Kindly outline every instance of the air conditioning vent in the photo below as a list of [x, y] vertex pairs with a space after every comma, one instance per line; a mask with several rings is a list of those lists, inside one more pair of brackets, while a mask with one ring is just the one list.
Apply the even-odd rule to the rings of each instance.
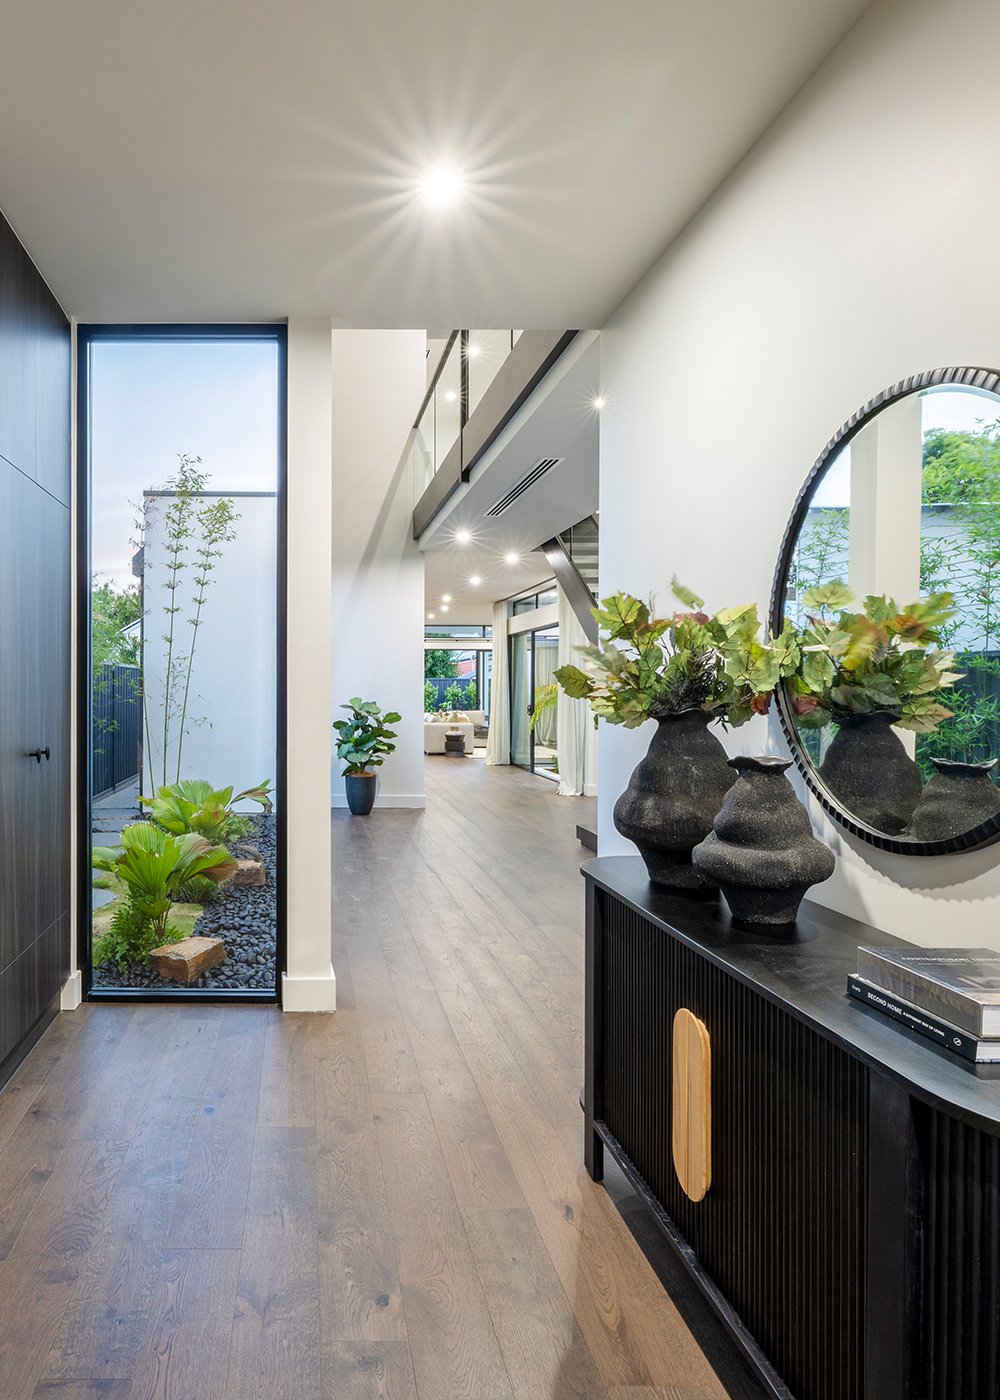
[[485, 513], [487, 517], [495, 517], [502, 514], [546, 473], [564, 459], [556, 457], [546, 457], [539, 460], [516, 485], [494, 503]]

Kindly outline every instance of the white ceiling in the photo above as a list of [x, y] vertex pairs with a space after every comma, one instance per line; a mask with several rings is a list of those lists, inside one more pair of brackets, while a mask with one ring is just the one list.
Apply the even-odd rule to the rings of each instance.
[[[491, 602], [519, 592], [552, 576], [552, 571], [537, 546], [599, 509], [599, 421], [593, 402], [600, 386], [600, 341], [596, 332], [583, 332], [574, 341], [476, 467], [468, 484], [460, 487], [421, 538], [420, 544], [425, 553], [425, 603], [441, 622], [440, 605], [444, 592], [452, 595], [447, 618], [453, 622], [489, 622]], [[543, 457], [562, 458], [497, 518], [484, 513]], [[455, 536], [464, 529], [473, 535], [469, 544], [458, 544]], [[508, 551], [519, 555], [516, 566], [505, 562]], [[467, 580], [474, 575], [481, 576], [481, 584], [473, 587]]]
[[[260, 0], [100, 0], [99, 4], [4, 0], [2, 7], [3, 80], [0, 84], [0, 204], [68, 312], [86, 320], [242, 320], [312, 313], [363, 326], [597, 326], [728, 172], [862, 11], [868, 0], [549, 0]], [[451, 215], [431, 214], [413, 195], [420, 172], [444, 158], [455, 160], [467, 173], [469, 195]]]

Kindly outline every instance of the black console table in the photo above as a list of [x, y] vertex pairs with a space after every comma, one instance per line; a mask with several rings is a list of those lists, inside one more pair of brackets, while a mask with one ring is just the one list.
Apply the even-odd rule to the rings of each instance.
[[[844, 990], [860, 944], [901, 941], [807, 901], [792, 938], [737, 927], [721, 901], [690, 901], [652, 889], [639, 858], [594, 859], [582, 866], [587, 886], [585, 1153], [589, 1174], [601, 1180], [605, 1150], [617, 1160], [771, 1395], [799, 1400], [997, 1400], [1000, 1395], [1000, 1066], [975, 1067], [849, 1000]], [[682, 1007], [705, 1023], [711, 1043], [711, 1187], [697, 1203], [686, 1194], [674, 1169], [671, 1143], [672, 1021]]]

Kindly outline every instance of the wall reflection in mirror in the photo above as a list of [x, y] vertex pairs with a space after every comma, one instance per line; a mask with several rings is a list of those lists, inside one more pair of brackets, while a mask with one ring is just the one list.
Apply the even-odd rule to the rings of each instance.
[[[853, 820], [904, 843], [962, 841], [1000, 813], [996, 765], [1000, 750], [1000, 396], [950, 382], [898, 398], [871, 416], [815, 476], [787, 557], [783, 611], [801, 631], [804, 649], [801, 681], [787, 708], [808, 777], [816, 778]], [[829, 661], [831, 638], [837, 664]]]

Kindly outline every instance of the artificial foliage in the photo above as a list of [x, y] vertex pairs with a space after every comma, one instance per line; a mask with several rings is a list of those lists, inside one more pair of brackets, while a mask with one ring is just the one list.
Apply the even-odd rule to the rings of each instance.
[[583, 666], [566, 665], [555, 670], [556, 679], [567, 695], [587, 699], [598, 718], [630, 728], [692, 709], [704, 709], [733, 727], [744, 723], [753, 713], [765, 713], [777, 682], [795, 673], [799, 660], [798, 647], [790, 625], [774, 640], [764, 641], [755, 603], [706, 614], [703, 600], [674, 580], [672, 586], [674, 597], [685, 609], [656, 618], [652, 599], [648, 604], [629, 594], [613, 594], [593, 610], [601, 631], [597, 644], [581, 648]]
[[334, 721], [333, 727], [337, 733], [337, 756], [345, 764], [343, 776], [370, 775], [373, 769], [381, 765], [395, 749], [396, 731], [390, 727], [400, 721], [401, 715], [396, 712], [383, 712], [376, 702], [353, 697], [349, 702], [339, 707], [349, 711], [349, 718]]
[[860, 611], [851, 610], [857, 596], [844, 582], [837, 580], [806, 590], [801, 599], [807, 621], [794, 630], [800, 658], [789, 683], [799, 726], [818, 729], [830, 723], [843, 724], [858, 716], [889, 712], [899, 728], [927, 734], [953, 713], [936, 698], [962, 677], [953, 669], [954, 652], [939, 646], [941, 630], [954, 615], [952, 594], [940, 591], [903, 607], [886, 595], [867, 595]]

